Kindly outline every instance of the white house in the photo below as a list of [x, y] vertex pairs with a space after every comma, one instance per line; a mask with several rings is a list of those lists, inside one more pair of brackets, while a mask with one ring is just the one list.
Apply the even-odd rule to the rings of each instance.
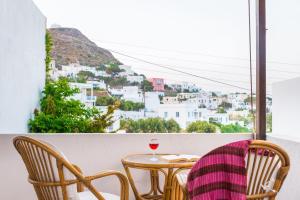
[[123, 97], [121, 97], [125, 100], [130, 101], [137, 102], [141, 103], [145, 101], [144, 100], [143, 93], [139, 90], [138, 86], [126, 86], [124, 87], [123, 88]]
[[211, 121], [216, 122], [221, 124], [226, 125], [230, 124], [231, 122], [229, 118], [229, 114], [227, 113], [217, 113], [214, 111], [206, 112], [205, 110], [201, 110], [201, 121], [205, 121], [209, 122]]
[[120, 117], [123, 119], [128, 119], [137, 120], [145, 118], [145, 114], [144, 110], [139, 110], [141, 111], [120, 111]]
[[111, 75], [107, 73], [105, 72], [107, 71], [102, 71], [96, 70], [94, 74], [96, 75], [94, 76], [107, 77], [111, 77]]
[[177, 96], [178, 100], [181, 101], [186, 101], [190, 103], [195, 104], [200, 108], [206, 107], [205, 108], [213, 110], [217, 109], [218, 105], [218, 101], [217, 97], [213, 97], [208, 93], [202, 90], [196, 93], [179, 93]]
[[144, 77], [140, 75], [135, 76], [129, 75], [131, 76], [126, 76], [128, 82], [132, 83], [136, 83], [134, 82], [138, 83], [142, 83], [144, 79]]
[[190, 92], [198, 92], [202, 89], [200, 87], [193, 83], [187, 82], [183, 82], [181, 83], [175, 83], [168, 85], [174, 90], [180, 90], [178, 91], [182, 90], [180, 91], [186, 90]]
[[162, 103], [165, 104], [179, 104], [180, 102], [177, 96], [175, 97], [169, 96], [165, 96], [164, 98], [163, 96]]
[[202, 89], [200, 87], [195, 84], [187, 82], [183, 82], [181, 85], [181, 89], [184, 90], [188, 90], [190, 92], [198, 92]]
[[[80, 91], [80, 93], [76, 94], [72, 97], [73, 99], [78, 100], [85, 104], [85, 105], [89, 107], [94, 106], [96, 101], [96, 97], [93, 94], [93, 84], [85, 83], [70, 83], [70, 86], [73, 88], [78, 88]], [[88, 95], [88, 90], [90, 91], [90, 95]]]
[[182, 129], [186, 129], [189, 124], [198, 120], [200, 120], [201, 114], [199, 111], [198, 107], [194, 104], [184, 103], [180, 104], [160, 104], [158, 111], [158, 113], [159, 117], [164, 119], [167, 120], [173, 119], [179, 124]]
[[116, 88], [110, 88], [109, 86], [108, 90], [111, 95], [115, 96], [119, 96], [119, 97], [123, 96], [123, 88], [120, 87]]
[[240, 110], [249, 109], [251, 107], [249, 103], [245, 102], [245, 98], [246, 100], [249, 96], [248, 94], [244, 93], [231, 93], [229, 94], [228, 95], [228, 102], [232, 104], [232, 109], [237, 110], [242, 109]]
[[104, 81], [102, 80], [98, 81], [87, 81], [88, 84], [92, 84], [93, 86], [93, 88], [106, 89], [106, 85]]
[[145, 110], [148, 112], [153, 112], [157, 111], [160, 104], [159, 93], [157, 92], [145, 92]]
[[108, 77], [112, 76], [108, 74], [104, 71], [98, 70], [97, 71], [96, 67], [83, 66], [77, 63], [71, 63], [73, 64], [66, 65], [62, 65], [62, 66], [61, 70], [58, 70], [57, 73], [62, 76], [66, 76], [75, 78], [80, 71], [87, 71], [92, 73], [96, 76]]

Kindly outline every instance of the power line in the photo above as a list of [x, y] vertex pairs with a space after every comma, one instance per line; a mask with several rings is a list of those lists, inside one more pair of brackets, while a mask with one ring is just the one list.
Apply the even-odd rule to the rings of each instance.
[[[250, 75], [245, 73], [241, 73], [231, 72], [221, 71], [206, 69], [200, 69], [196, 67], [183, 67], [186, 69], [195, 70], [193, 71], [209, 72], [214, 73], [225, 74], [232, 75], [243, 76], [247, 76]], [[290, 77], [280, 77], [268, 76], [269, 78], [274, 79], [279, 79], [292, 78]], [[177, 66], [173, 66], [178, 69], [179, 67]], [[128, 54], [127, 51], [126, 54]]]
[[[145, 71], [153, 72], [162, 73], [166, 73], [175, 75], [186, 76], [191, 76], [189, 75], [184, 75], [178, 72], [176, 73], [169, 72], [156, 70], [150, 69], [152, 70], [148, 69], [147, 69], [136, 67], [135, 68]], [[217, 79], [223, 81], [235, 82], [240, 83], [247, 84], [250, 82], [248, 81], [236, 80], [232, 80], [226, 79], [220, 78], [222, 79]], [[210, 77], [206, 77], [211, 79], [213, 78]], [[268, 83], [269, 86], [272, 83]]]
[[[129, 46], [138, 48], [149, 49], [154, 50], [168, 52], [166, 51], [172, 52], [193, 54], [197, 55], [201, 55], [209, 57], [219, 58], [228, 59], [245, 61], [249, 62], [249, 58], [240, 57], [228, 56], [224, 56], [209, 54], [201, 52], [191, 52], [187, 51], [175, 50], [162, 49], [154, 47], [140, 45], [132, 44], [117, 42], [108, 41], [98, 40], [93, 40], [101, 43], [114, 44], [126, 46]], [[269, 60], [271, 61], [267, 61], [267, 63], [279, 64], [284, 65], [296, 66], [300, 67], [300, 63], [291, 63], [287, 62], [277, 61]], [[255, 61], [254, 59], [253, 61]]]
[[195, 77], [212, 82], [220, 84], [225, 85], [236, 88], [248, 91], [250, 90], [247, 88], [242, 87], [228, 83], [227, 83], [220, 81], [209, 78], [206, 77], [193, 74], [180, 70], [175, 69], [171, 67], [155, 63], [142, 59], [125, 54], [114, 50], [109, 49], [109, 51], [132, 59], [135, 60], [146, 63], [166, 69], [173, 71], [174, 71], [191, 76]]
[[[234, 68], [238, 68], [246, 70], [248, 70], [249, 66], [238, 65], [226, 64], [210, 62], [196, 60], [180, 59], [172, 57], [164, 56], [150, 55], [152, 54], [136, 53], [136, 52], [132, 54], [135, 54], [145, 56], [146, 56], [163, 59], [174, 60], [182, 61], [187, 62], [203, 64], [217, 66], [229, 67]], [[300, 75], [300, 70], [299, 72], [293, 71], [282, 70], [272, 69], [268, 69], [268, 71], [272, 71], [275, 72], [291, 74], [295, 75], [296, 74]], [[133, 52], [131, 52], [126, 52], [126, 54], [129, 54]], [[193, 69], [199, 69], [197, 68], [190, 68]], [[282, 78], [278, 78], [276, 79], [280, 79]], [[187, 68], [186, 66], [185, 68]], [[234, 74], [233, 72], [232, 74]]]

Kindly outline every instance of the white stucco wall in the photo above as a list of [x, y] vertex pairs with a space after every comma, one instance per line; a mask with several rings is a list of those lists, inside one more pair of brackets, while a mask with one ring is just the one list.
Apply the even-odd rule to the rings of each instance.
[[[140, 133], [138, 134], [69, 134], [35, 135], [29, 135], [36, 138], [44, 140], [54, 145], [59, 149], [64, 152], [65, 156], [73, 163], [81, 167], [85, 175], [91, 175], [97, 172], [110, 169], [124, 171], [121, 163], [121, 159], [128, 154], [145, 153], [151, 153], [148, 144], [151, 138], [158, 138], [160, 145], [157, 151], [159, 153], [179, 153], [203, 155], [209, 151], [217, 147], [230, 142], [251, 138], [251, 134], [155, 134], [144, 134]], [[36, 198], [33, 188], [27, 181], [28, 174], [23, 163], [21, 158], [13, 147], [12, 140], [16, 135], [7, 134], [9, 135], [0, 135], [0, 176], [1, 178], [0, 185], [1, 190], [0, 195], [0, 200], [35, 200]], [[107, 178], [102, 181], [96, 181], [94, 182], [99, 190], [119, 194], [118, 181], [114, 178]], [[142, 170], [133, 170], [136, 184], [140, 191], [148, 192], [149, 174]], [[131, 197], [130, 200], [134, 199], [130, 188]]]
[[41, 93], [45, 80], [45, 66], [44, 62], [45, 54], [45, 41], [46, 19], [31, 0], [0, 0], [0, 133], [6, 132], [19, 133], [23, 133], [27, 132], [27, 124], [33, 110], [37, 107]]
[[300, 163], [300, 140], [290, 139], [286, 138], [288, 137], [283, 137], [273, 136], [273, 134], [269, 134], [267, 137], [268, 140], [282, 147], [288, 154], [290, 158], [290, 162], [291, 164], [289, 172], [287, 177], [286, 178], [281, 190], [278, 195], [276, 199], [281, 200], [296, 200], [300, 199], [299, 197], [300, 193], [299, 188]]
[[278, 196], [278, 199], [299, 199], [299, 187], [300, 163], [300, 130], [299, 125], [300, 103], [300, 78], [293, 79], [275, 83], [273, 85], [273, 103], [272, 107], [273, 119], [273, 129], [272, 133], [267, 136], [268, 140], [277, 144], [284, 148], [287, 152], [290, 158], [291, 166], [289, 173], [286, 179], [281, 191]]
[[289, 138], [300, 139], [299, 119], [300, 113], [300, 78], [296, 78], [294, 79], [288, 80], [280, 82], [273, 84], [273, 106], [272, 110], [273, 114], [273, 135], [283, 136]]

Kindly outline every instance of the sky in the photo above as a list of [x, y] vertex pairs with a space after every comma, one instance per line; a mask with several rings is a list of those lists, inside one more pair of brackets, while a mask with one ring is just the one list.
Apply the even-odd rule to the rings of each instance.
[[[240, 88], [250, 89], [250, 85], [248, 21], [248, 0], [242, 0], [143, 0], [33, 0], [47, 18], [47, 27], [56, 24], [65, 27], [77, 28], [99, 46], [115, 52], [114, 56], [126, 65], [131, 65], [136, 72], [144, 74], [148, 77], [162, 77], [169, 83], [176, 82], [188, 82], [196, 84], [206, 90], [226, 92], [244, 91]], [[272, 95], [272, 83], [300, 76], [300, 0], [269, 0], [267, 4], [267, 88], [268, 94]], [[255, 60], [255, 0], [251, 0], [252, 53]], [[236, 87], [220, 84], [210, 81], [204, 78], [216, 80]], [[192, 74], [189, 75], [163, 68], [166, 67]]]

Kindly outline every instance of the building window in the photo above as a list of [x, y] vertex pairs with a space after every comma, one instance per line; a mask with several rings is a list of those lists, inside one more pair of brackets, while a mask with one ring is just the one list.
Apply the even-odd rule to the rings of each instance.
[[168, 116], [168, 112], [164, 112], [164, 118], [167, 118]]
[[179, 112], [176, 112], [176, 118], [179, 118]]

